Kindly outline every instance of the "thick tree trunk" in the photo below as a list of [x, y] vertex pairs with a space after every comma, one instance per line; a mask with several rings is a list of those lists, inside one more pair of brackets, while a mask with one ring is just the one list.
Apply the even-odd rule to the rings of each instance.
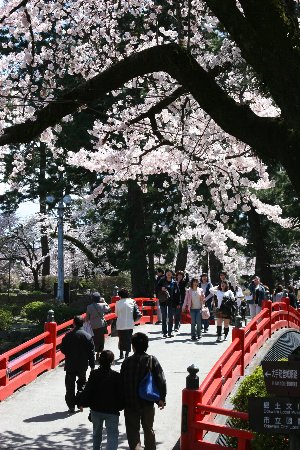
[[270, 266], [271, 260], [268, 249], [265, 242], [264, 237], [265, 232], [264, 232], [261, 221], [261, 217], [253, 208], [249, 211], [248, 216], [250, 229], [251, 239], [255, 249], [256, 262], [255, 269], [255, 274], [261, 278], [262, 283], [272, 288], [274, 287], [274, 280], [272, 270]]
[[150, 296], [154, 295], [155, 281], [155, 269], [154, 258], [154, 254], [153, 252], [148, 250], [148, 268], [150, 287]]
[[144, 207], [143, 200], [143, 194], [141, 189], [135, 180], [129, 180], [128, 185], [128, 225], [129, 239], [130, 261], [131, 278], [132, 288], [132, 295], [136, 297], [148, 297], [152, 295], [149, 282], [147, 262], [147, 258], [145, 232]]
[[209, 262], [210, 274], [211, 282], [215, 285], [219, 283], [219, 273], [222, 269], [222, 265], [220, 261], [218, 260], [213, 252], [209, 252]]
[[179, 247], [175, 265], [175, 271], [176, 271], [180, 270], [185, 271], [186, 266], [187, 262], [188, 250], [188, 246], [186, 241], [179, 243]]
[[34, 288], [35, 290], [39, 290], [40, 288], [39, 283], [38, 270], [32, 269], [31, 268], [32, 272], [34, 281]]

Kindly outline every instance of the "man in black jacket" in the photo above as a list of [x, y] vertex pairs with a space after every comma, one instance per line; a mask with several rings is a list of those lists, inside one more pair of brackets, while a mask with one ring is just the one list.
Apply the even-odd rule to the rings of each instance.
[[[138, 392], [138, 388], [141, 381], [145, 376], [149, 369], [150, 357], [146, 352], [148, 345], [148, 337], [143, 333], [139, 332], [132, 335], [132, 346], [134, 354], [124, 361], [121, 368], [121, 377], [124, 396], [124, 401], [125, 407], [124, 412], [127, 437], [130, 450], [138, 450], [142, 449], [140, 437], [140, 422], [144, 431], [145, 449], [150, 450], [156, 450], [155, 434], [153, 428], [155, 410], [153, 401], [144, 400], [139, 397]], [[152, 356], [152, 374], [157, 386], [160, 396], [160, 398], [157, 403], [160, 409], [164, 409], [166, 394], [166, 382], [164, 373], [156, 357]]]
[[74, 329], [67, 333], [62, 340], [60, 349], [65, 356], [65, 372], [66, 370], [65, 380], [66, 392], [65, 399], [70, 412], [73, 413], [75, 410], [76, 402], [75, 387], [76, 377], [77, 379], [77, 395], [82, 391], [86, 383], [86, 373], [89, 364], [92, 370], [95, 368], [94, 343], [92, 337], [82, 329], [83, 323], [84, 322], [81, 316], [74, 316]]

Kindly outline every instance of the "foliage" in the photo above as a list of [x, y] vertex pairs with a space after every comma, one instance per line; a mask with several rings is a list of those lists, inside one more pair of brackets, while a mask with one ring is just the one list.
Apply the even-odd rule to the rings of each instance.
[[82, 280], [78, 281], [78, 287], [82, 290], [91, 292], [95, 291], [99, 291], [108, 303], [112, 297], [115, 286], [118, 286], [118, 288], [124, 287], [130, 290], [131, 288], [130, 279], [130, 275], [127, 273], [123, 273], [117, 276], [97, 276], [87, 280]]
[[14, 317], [18, 316], [20, 313], [22, 308], [23, 307], [19, 305], [14, 303], [8, 303], [10, 304], [5, 304], [0, 306], [0, 309], [6, 311], [10, 312], [13, 316]]
[[13, 313], [1, 307], [0, 310], [0, 331], [7, 331], [10, 327], [13, 321]]
[[[260, 366], [255, 369], [252, 374], [245, 377], [241, 383], [235, 396], [231, 400], [235, 410], [246, 412], [248, 411], [248, 397], [263, 397], [268, 396], [265, 385], [262, 367]], [[254, 450], [288, 450], [289, 446], [287, 436], [278, 434], [274, 435], [267, 434], [255, 433], [255, 439], [251, 444], [251, 448]], [[242, 421], [234, 418], [231, 422], [233, 427], [243, 429], [249, 429], [245, 421]], [[230, 445], [236, 445], [236, 439], [229, 438]]]
[[54, 312], [54, 316], [57, 323], [63, 323], [63, 322], [71, 319], [75, 315], [75, 311], [72, 308], [65, 304], [55, 304], [37, 301], [29, 303], [22, 308], [21, 315], [28, 320], [41, 324], [45, 322], [47, 318], [48, 311], [52, 309]]

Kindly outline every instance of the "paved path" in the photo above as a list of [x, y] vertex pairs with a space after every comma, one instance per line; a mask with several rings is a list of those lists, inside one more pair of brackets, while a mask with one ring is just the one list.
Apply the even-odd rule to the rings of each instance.
[[[64, 400], [64, 372], [62, 363], [59, 367], [42, 375], [32, 383], [16, 392], [8, 399], [0, 403], [0, 450], [88, 450], [92, 449], [92, 430], [91, 423], [87, 420], [88, 412], [86, 408], [83, 413], [78, 412], [69, 417]], [[192, 364], [199, 366], [199, 377], [201, 382], [232, 340], [216, 344], [216, 326], [210, 326], [209, 333], [205, 334], [200, 341], [194, 342], [190, 340], [190, 325], [182, 325], [179, 332], [174, 338], [162, 339], [160, 326], [148, 325], [135, 327], [135, 331], [142, 331], [148, 334], [150, 342], [148, 352], [157, 356], [164, 370], [167, 381], [167, 406], [163, 411], [156, 409], [155, 427], [158, 450], [171, 450], [175, 448], [180, 436], [181, 414], [181, 392], [184, 387], [187, 374], [186, 368]], [[121, 412], [120, 424], [119, 449], [128, 449], [125, 430], [123, 414]], [[106, 342], [106, 348], [112, 350], [117, 358], [119, 353], [117, 349], [118, 338], [109, 338]], [[121, 362], [117, 360], [114, 368], [119, 371]]]

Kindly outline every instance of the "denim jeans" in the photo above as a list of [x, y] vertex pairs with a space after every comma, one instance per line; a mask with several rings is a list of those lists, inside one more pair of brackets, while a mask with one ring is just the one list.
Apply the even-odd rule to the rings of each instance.
[[93, 425], [93, 450], [101, 450], [102, 437], [103, 423], [105, 420], [105, 424], [107, 433], [107, 441], [106, 450], [118, 450], [118, 440], [119, 430], [118, 432], [119, 416], [114, 414], [103, 413], [91, 410], [91, 417]]
[[[173, 326], [173, 322], [175, 314], [176, 309], [173, 307], [166, 304], [160, 304], [161, 311], [162, 317], [162, 333], [165, 334], [171, 334], [172, 332]], [[168, 327], [167, 324], [167, 318], [168, 320]]]
[[200, 336], [201, 334], [201, 310], [199, 309], [192, 309], [190, 310], [191, 320], [191, 337], [196, 336], [196, 326], [197, 328], [197, 335]]

